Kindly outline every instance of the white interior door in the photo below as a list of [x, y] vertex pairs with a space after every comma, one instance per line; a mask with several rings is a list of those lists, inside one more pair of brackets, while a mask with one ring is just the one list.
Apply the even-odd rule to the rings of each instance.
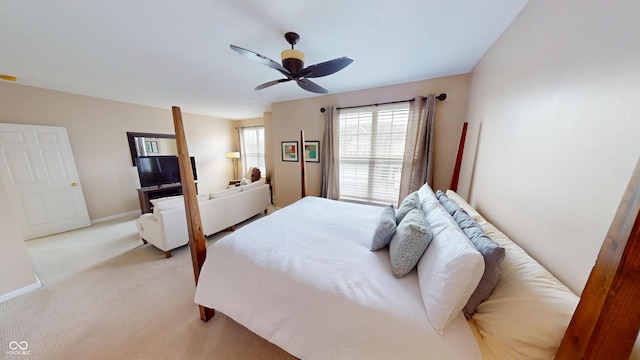
[[25, 240], [89, 226], [90, 222], [66, 129], [62, 127], [0, 123], [1, 180], [10, 198], [12, 209], [19, 218]]

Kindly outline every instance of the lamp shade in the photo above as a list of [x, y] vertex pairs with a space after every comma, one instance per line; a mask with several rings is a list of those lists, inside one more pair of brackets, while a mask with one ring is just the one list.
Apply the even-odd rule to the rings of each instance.
[[281, 59], [283, 60], [293, 58], [293, 59], [297, 59], [303, 62], [304, 62], [305, 58], [304, 53], [298, 50], [292, 49], [285, 49], [285, 50], [281, 52]]
[[240, 158], [240, 152], [228, 152], [227, 154], [226, 152], [226, 157], [232, 159], [236, 159]]

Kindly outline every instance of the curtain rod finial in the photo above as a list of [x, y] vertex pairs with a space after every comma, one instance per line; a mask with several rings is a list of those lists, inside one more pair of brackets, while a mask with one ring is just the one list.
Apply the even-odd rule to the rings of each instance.
[[446, 93], [442, 93], [435, 98], [438, 100], [443, 101], [447, 98], [447, 94]]
[[320, 107], [320, 112], [323, 113], [327, 110], [323, 107], [321, 109]]

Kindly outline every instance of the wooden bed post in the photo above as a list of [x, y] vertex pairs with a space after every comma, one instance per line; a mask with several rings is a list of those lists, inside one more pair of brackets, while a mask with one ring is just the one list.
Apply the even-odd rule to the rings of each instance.
[[555, 357], [557, 359], [628, 359], [633, 348], [640, 326], [640, 311], [638, 307], [640, 295], [640, 161], [639, 159], [628, 187], [623, 197], [584, 289], [577, 307]]
[[[193, 175], [181, 114], [179, 107], [173, 105], [172, 109], [178, 154], [179, 166], [185, 209], [189, 240], [189, 244], [192, 260], [195, 282], [198, 282], [200, 271], [206, 257], [206, 241], [204, 236]], [[200, 317], [205, 322], [215, 315], [215, 310], [200, 306]]]
[[299, 158], [301, 162], [301, 196], [303, 199], [306, 195], [307, 190], [306, 189], [307, 186], [305, 169], [306, 165], [305, 156], [305, 147], [304, 130], [300, 130], [300, 144], [301, 144], [299, 148]]
[[456, 160], [453, 174], [451, 182], [449, 189], [454, 190], [452, 191], [457, 191], [458, 182], [460, 174], [461, 163], [464, 149], [467, 130], [468, 122], [464, 122], [460, 139]]

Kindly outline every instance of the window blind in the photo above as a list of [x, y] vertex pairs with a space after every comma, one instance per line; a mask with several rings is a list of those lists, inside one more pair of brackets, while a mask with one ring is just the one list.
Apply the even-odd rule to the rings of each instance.
[[409, 102], [405, 103], [345, 109], [340, 111], [339, 120], [339, 163], [340, 199], [344, 200], [380, 204], [392, 204], [397, 205], [400, 183], [409, 110]]
[[240, 133], [242, 164], [243, 162], [245, 169], [240, 173], [244, 176], [249, 167], [256, 167], [260, 168], [262, 175], [265, 176], [266, 172], [265, 160], [264, 133], [264, 126], [255, 126], [253, 127], [244, 127], [240, 129]]

